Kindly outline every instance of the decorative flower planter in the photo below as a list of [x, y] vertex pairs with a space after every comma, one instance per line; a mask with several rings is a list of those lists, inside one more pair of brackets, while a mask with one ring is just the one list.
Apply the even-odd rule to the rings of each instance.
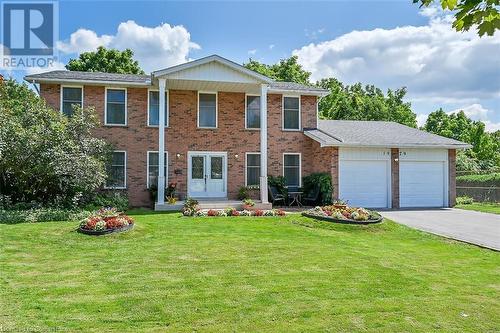
[[85, 229], [81, 227], [79, 227], [77, 231], [84, 234], [91, 235], [102, 235], [126, 231], [132, 229], [134, 226], [134, 224], [129, 224], [129, 225], [119, 228], [110, 229], [98, 230], [93, 230]]
[[345, 224], [353, 224], [362, 225], [373, 224], [382, 222], [383, 218], [380, 214], [358, 207], [350, 207], [346, 205], [331, 205], [322, 207], [318, 206], [312, 209], [302, 212], [303, 216], [329, 222]]
[[328, 216], [320, 216], [303, 212], [302, 215], [306, 217], [313, 218], [319, 220], [336, 223], [347, 224], [366, 225], [370, 224], [374, 224], [382, 222], [383, 218], [383, 217], [376, 219], [361, 221], [357, 220], [345, 219], [339, 219]]

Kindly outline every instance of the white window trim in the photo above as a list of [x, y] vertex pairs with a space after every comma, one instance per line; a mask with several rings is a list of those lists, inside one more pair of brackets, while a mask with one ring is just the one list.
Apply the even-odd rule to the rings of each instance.
[[[245, 186], [255, 186], [260, 187], [260, 184], [254, 185], [248, 185], [248, 180], [247, 176], [248, 170], [248, 156], [249, 154], [254, 155], [259, 155], [260, 158], [260, 152], [246, 152], [245, 155]], [[261, 166], [260, 165], [260, 170], [262, 170]]]
[[[302, 131], [301, 116], [301, 95], [282, 95], [282, 131], [288, 131], [293, 132]], [[285, 97], [290, 98], [298, 98], [299, 100], [299, 110], [298, 108], [299, 116], [299, 124], [298, 129], [287, 129], [284, 127], [284, 123], [285, 115], [284, 116], [285, 110], [285, 105], [284, 101]]]
[[106, 184], [104, 185], [104, 189], [127, 189], [127, 164], [128, 166], [127, 159], [127, 151], [123, 150], [114, 150], [113, 153], [117, 152], [123, 152], [124, 154], [124, 186], [122, 187], [115, 187], [111, 186], [111, 187], [106, 186]]
[[[197, 108], [197, 127], [201, 129], [217, 129], [218, 127], [218, 92], [210, 91], [198, 91]], [[199, 116], [200, 108], [200, 94], [211, 94], [216, 96], [216, 111], [215, 109], [216, 114], [215, 121], [216, 119], [215, 127], [212, 127], [200, 126], [199, 120], [200, 120]]]
[[[146, 172], [146, 184], [148, 189], [150, 188], [149, 179], [149, 159], [150, 153], [158, 153], [158, 151], [147, 151]], [[164, 162], [166, 170], [165, 171], [165, 177], [166, 189], [168, 186], [168, 169], [169, 171], [168, 164], [168, 151], [164, 151], [166, 159]]]
[[61, 85], [60, 88], [60, 113], [63, 113], [63, 89], [66, 88], [80, 88], [82, 92], [81, 97], [82, 95], [81, 105], [82, 109], [84, 105], [84, 86], [82, 85]]
[[[107, 126], [125, 127], [128, 126], [128, 93], [127, 88], [111, 87], [105, 87], [104, 110], [104, 125]], [[125, 124], [111, 124], [107, 122], [107, 94], [108, 90], [121, 90], [125, 91]]]
[[[148, 127], [157, 128], [160, 126], [158, 125], [150, 125], [149, 119], [150, 111], [150, 92], [158, 92], [159, 94], [159, 89], [153, 89], [149, 88], [147, 94], [147, 122], [146, 126]], [[170, 109], [168, 104], [167, 107], [167, 111], [165, 121], [165, 128], [168, 128], [170, 124], [169, 121], [169, 117]], [[169, 105], [169, 91], [167, 88], [165, 91], [167, 99], [166, 100], [166, 104], [168, 103]]]
[[[261, 97], [261, 95], [259, 94], [245, 94], [245, 128], [246, 130], [259, 131], [260, 129], [260, 127], [256, 128], [251, 128], [247, 127], [247, 110], [248, 112], [247, 106], [248, 106], [247, 102], [247, 98], [248, 96]], [[260, 109], [260, 102], [259, 104], [259, 111]], [[259, 116], [260, 118], [260, 114], [259, 112]]]
[[282, 176], [285, 177], [285, 156], [288, 155], [295, 155], [299, 156], [299, 183], [298, 187], [301, 187], [302, 185], [302, 164], [301, 153], [285, 152], [287, 153], [283, 153], [282, 160]]

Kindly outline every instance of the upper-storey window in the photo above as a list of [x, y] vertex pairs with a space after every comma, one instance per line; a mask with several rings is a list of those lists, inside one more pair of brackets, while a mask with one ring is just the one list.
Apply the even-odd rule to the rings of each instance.
[[[148, 126], [158, 126], [159, 124], [159, 92], [157, 91], [149, 91], [149, 95], [148, 118]], [[168, 126], [168, 92], [165, 92], [165, 110], [164, 108], [165, 116], [165, 126]]]
[[127, 125], [127, 109], [126, 105], [127, 101], [127, 94], [126, 89], [108, 88], [106, 90], [105, 120], [105, 125]]
[[300, 130], [300, 97], [289, 97], [285, 96], [283, 99], [283, 130]]
[[246, 98], [246, 128], [249, 129], [259, 129], [260, 127], [260, 96], [255, 96], [247, 95]]
[[82, 107], [83, 105], [83, 91], [82, 87], [66, 87], [62, 86], [62, 92], [61, 109], [63, 114], [70, 116], [73, 114], [73, 106], [76, 105]]
[[217, 93], [201, 93], [201, 91], [198, 95], [198, 127], [203, 128], [217, 128]]

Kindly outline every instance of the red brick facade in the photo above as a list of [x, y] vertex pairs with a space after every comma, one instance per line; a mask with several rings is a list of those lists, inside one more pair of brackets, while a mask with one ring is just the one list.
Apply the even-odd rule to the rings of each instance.
[[[188, 168], [187, 151], [210, 151], [227, 152], [228, 175], [227, 184], [228, 199], [236, 198], [239, 188], [245, 185], [245, 152], [260, 152], [260, 130], [245, 130], [245, 93], [218, 92], [218, 129], [197, 129], [197, 91], [177, 90], [170, 90], [168, 98], [169, 108], [169, 125], [165, 132], [166, 149], [168, 153], [168, 182], [177, 182], [178, 192], [182, 197], [186, 197]], [[127, 88], [127, 126], [102, 126], [96, 130], [96, 135], [105, 139], [114, 145], [116, 150], [127, 150], [127, 189], [132, 206], [151, 206], [151, 202], [147, 186], [147, 151], [158, 151], [158, 128], [147, 126], [147, 100], [148, 88]], [[336, 148], [320, 148], [319, 144], [304, 135], [302, 131], [282, 131], [282, 95], [268, 94], [268, 174], [275, 176], [283, 174], [283, 153], [301, 153], [302, 176], [321, 171], [330, 172], [338, 179], [337, 163], [331, 161], [339, 158]], [[100, 120], [104, 124], [105, 86], [84, 86], [84, 107], [94, 106]], [[316, 127], [316, 96], [301, 96], [301, 127]], [[60, 109], [60, 86], [52, 84], [41, 84], [40, 90], [47, 103], [56, 109]], [[332, 158], [324, 158], [325, 154]]]

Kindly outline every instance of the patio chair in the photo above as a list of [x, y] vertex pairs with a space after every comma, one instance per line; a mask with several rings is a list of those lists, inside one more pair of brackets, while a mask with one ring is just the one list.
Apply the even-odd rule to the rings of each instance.
[[268, 186], [268, 191], [273, 205], [278, 202], [282, 202], [282, 205], [286, 204], [285, 203], [285, 197], [281, 194], [280, 194], [275, 186]]
[[320, 192], [320, 188], [317, 184], [308, 194], [306, 197], [302, 198], [302, 200], [305, 204], [307, 202], [312, 203], [313, 207], [316, 204], [319, 198]]

